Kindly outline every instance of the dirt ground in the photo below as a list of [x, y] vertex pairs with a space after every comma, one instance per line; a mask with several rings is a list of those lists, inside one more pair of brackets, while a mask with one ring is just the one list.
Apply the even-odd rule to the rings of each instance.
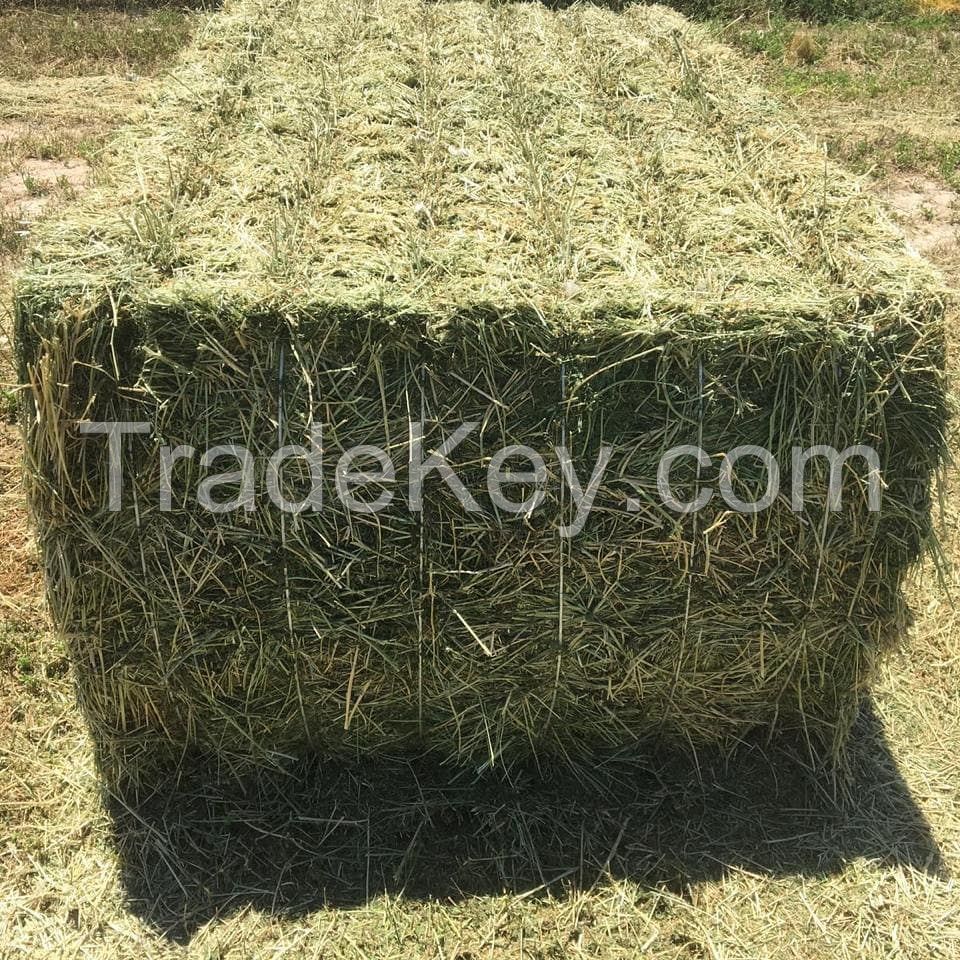
[[56, 188], [71, 193], [78, 193], [85, 186], [90, 174], [90, 165], [80, 157], [65, 160], [25, 159], [19, 166], [18, 170], [0, 179], [0, 201], [6, 214], [28, 229], [30, 224], [41, 216], [53, 198], [52, 193]]
[[952, 257], [960, 240], [960, 193], [929, 177], [919, 174], [901, 174], [890, 177], [881, 187], [880, 191], [896, 214], [910, 242], [919, 253], [936, 258], [939, 254], [945, 261]]

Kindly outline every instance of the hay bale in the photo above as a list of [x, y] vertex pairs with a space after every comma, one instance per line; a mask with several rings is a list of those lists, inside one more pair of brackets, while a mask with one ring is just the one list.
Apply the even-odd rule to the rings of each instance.
[[[747, 79], [748, 66], [680, 16], [660, 7], [546, 9], [536, 4], [239, 0], [213, 20], [146, 116], [117, 142], [107, 184], [42, 233], [15, 295], [30, 488], [54, 615], [71, 649], [80, 699], [109, 777], [136, 784], [188, 750], [214, 755], [236, 773], [310, 748], [335, 753], [422, 750], [484, 767], [532, 754], [577, 756], [639, 740], [733, 744], [754, 728], [793, 730], [817, 752], [836, 756], [880, 655], [904, 620], [901, 581], [929, 535], [929, 484], [943, 452], [942, 299], [937, 279], [905, 247], [883, 212]], [[882, 460], [883, 511], [870, 513], [865, 470], [848, 462], [840, 511], [826, 510], [827, 468], [810, 465], [807, 509], [794, 513], [786, 491], [763, 513], [738, 514], [716, 498], [699, 514], [672, 513], [658, 498], [654, 481], [662, 453], [679, 444], [699, 444], [714, 460], [676, 464], [678, 490], [716, 486], [718, 456], [744, 443], [764, 446], [788, 466], [794, 446], [873, 444]], [[358, 443], [384, 448], [397, 465], [394, 505], [375, 515], [347, 511], [325, 474], [323, 509], [288, 515], [263, 502], [264, 463], [279, 444], [302, 444], [319, 423], [325, 465]], [[214, 514], [197, 508], [197, 484], [214, 471], [187, 457], [173, 468], [170, 510], [161, 509], [161, 446], [242, 443], [256, 455], [258, 507]], [[528, 516], [497, 512], [482, 486], [493, 453], [519, 443], [543, 454], [548, 474], [542, 501]], [[425, 485], [421, 512], [404, 505], [413, 422], [423, 422], [427, 452], [465, 420], [480, 424], [448, 457], [482, 512], [466, 512], [437, 473]], [[127, 440], [123, 509], [110, 511], [105, 439], [80, 435], [81, 421], [149, 421], [153, 434]], [[576, 507], [551, 450], [563, 444], [585, 486], [604, 444], [617, 452], [581, 534], [559, 536]], [[742, 460], [739, 491], [763, 489], [763, 471]], [[303, 462], [284, 473], [285, 490], [304, 490]]]

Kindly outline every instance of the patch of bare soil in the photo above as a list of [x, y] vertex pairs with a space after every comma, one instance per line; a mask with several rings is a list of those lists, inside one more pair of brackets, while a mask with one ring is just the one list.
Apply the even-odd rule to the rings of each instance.
[[884, 191], [885, 198], [895, 211], [908, 239], [918, 252], [925, 255], [944, 254], [960, 242], [960, 195], [936, 180], [919, 174], [892, 177]]
[[57, 192], [79, 192], [85, 186], [90, 174], [90, 165], [82, 159], [75, 158], [62, 161], [56, 160], [28, 159], [21, 162], [18, 170], [0, 178], [0, 207], [6, 214], [22, 221], [31, 222], [39, 217]]

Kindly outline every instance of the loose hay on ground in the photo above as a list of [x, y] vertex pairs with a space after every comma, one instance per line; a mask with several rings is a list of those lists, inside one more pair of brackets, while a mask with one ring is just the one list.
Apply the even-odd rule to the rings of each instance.
[[[426, 749], [452, 761], [489, 765], [525, 755], [579, 756], [639, 739], [734, 743], [755, 727], [794, 730], [813, 749], [837, 755], [878, 658], [904, 620], [900, 581], [929, 536], [929, 483], [942, 455], [943, 407], [940, 285], [861, 188], [800, 135], [794, 121], [745, 79], [747, 65], [676, 14], [659, 7], [549, 11], [535, 4], [289, 1], [276, 7], [242, 0], [213, 20], [144, 123], [117, 142], [112, 179], [62, 223], [44, 228], [16, 296], [21, 375], [32, 390], [25, 414], [30, 489], [55, 617], [72, 650], [80, 697], [109, 779], [135, 784], [190, 750], [215, 755], [234, 773], [308, 749], [338, 752]], [[436, 477], [426, 488], [422, 513], [395, 506], [379, 516], [347, 514], [329, 490], [323, 510], [287, 517], [268, 505], [216, 516], [196, 509], [197, 464], [177, 465], [171, 513], [159, 510], [159, 445], [243, 442], [263, 462], [280, 443], [300, 443], [322, 422], [326, 462], [359, 443], [390, 451], [404, 490], [411, 420], [425, 423], [425, 450], [464, 420], [482, 425], [450, 458], [484, 510], [467, 514]], [[811, 465], [807, 512], [793, 513], [787, 493], [757, 517], [717, 507], [679, 518], [657, 503], [654, 480], [664, 450], [695, 443], [714, 454], [755, 443], [789, 465], [794, 446], [871, 444], [880, 452], [885, 488], [883, 512], [868, 513], [865, 476], [854, 463], [845, 471], [843, 511], [824, 510], [824, 465]], [[561, 442], [572, 450], [579, 477], [588, 478], [601, 446], [614, 444], [619, 457], [582, 535], [565, 541], [556, 530], [572, 513], [554, 469], [541, 507], [527, 519], [498, 515], [478, 485], [495, 450], [512, 443], [544, 451]], [[109, 513], [103, 442], [77, 436], [78, 420], [150, 421], [153, 437], [130, 448], [126, 509]], [[759, 492], [766, 478], [743, 465], [742, 490]], [[716, 481], [712, 468], [699, 477], [676, 471], [690, 489]]]

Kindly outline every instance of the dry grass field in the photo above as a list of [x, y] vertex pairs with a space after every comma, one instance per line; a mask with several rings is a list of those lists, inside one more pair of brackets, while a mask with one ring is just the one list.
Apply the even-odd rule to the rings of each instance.
[[[50, 215], [97, 176], [98, 153], [116, 124], [133, 117], [175, 53], [209, 13], [82, 2], [76, 7], [26, 3], [0, 7], [0, 660], [0, 957], [113, 957], [558, 958], [944, 958], [960, 957], [960, 586], [960, 473], [951, 468], [942, 488], [941, 562], [929, 561], [910, 588], [915, 622], [859, 719], [845, 776], [829, 781], [809, 775], [783, 746], [746, 745], [734, 759], [658, 757], [615, 763], [574, 776], [519, 774], [508, 785], [402, 763], [337, 767], [314, 760], [289, 778], [268, 777], [228, 790], [190, 781], [135, 808], [103, 802], [66, 660], [45, 616], [39, 571], [22, 502], [10, 356], [9, 284], [36, 218]], [[713, 29], [748, 55], [773, 89], [804, 115], [810, 131], [893, 203], [912, 242], [960, 286], [960, 18], [929, 10], [893, 20], [802, 23], [781, 14], [717, 17]], [[950, 359], [954, 385], [960, 375], [955, 348]]]

